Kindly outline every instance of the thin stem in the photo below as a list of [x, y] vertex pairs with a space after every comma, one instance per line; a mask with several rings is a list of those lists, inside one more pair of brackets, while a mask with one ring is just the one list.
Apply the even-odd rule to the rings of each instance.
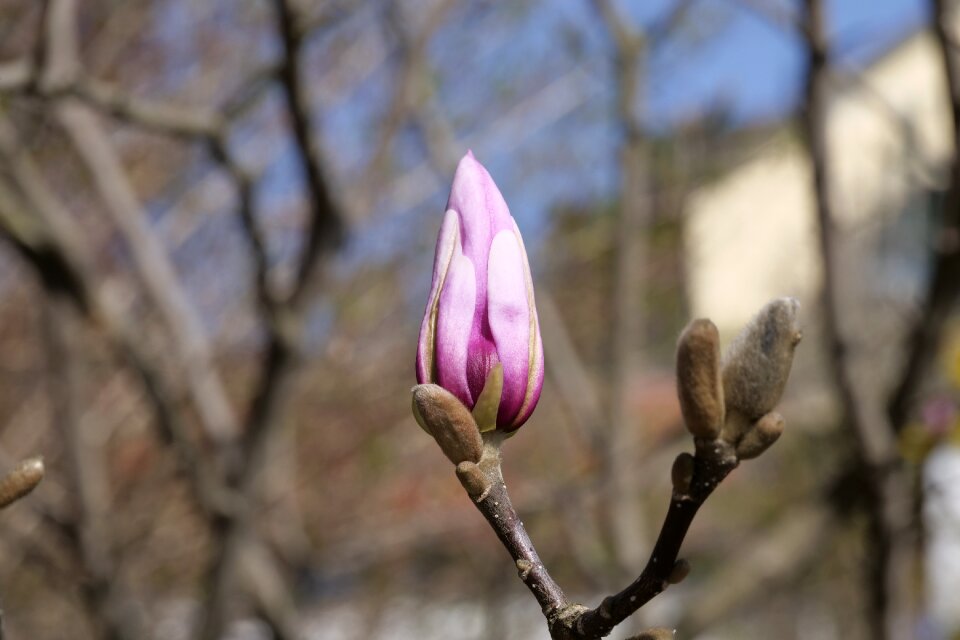
[[567, 606], [568, 602], [562, 590], [544, 566], [511, 501], [502, 475], [499, 443], [488, 443], [480, 467], [491, 484], [473, 503], [484, 516], [514, 561], [520, 578], [537, 600], [545, 616], [549, 619]]
[[571, 603], [543, 564], [512, 503], [502, 476], [500, 446], [504, 436], [498, 432], [486, 435], [484, 452], [479, 464], [463, 463], [458, 467], [458, 475], [474, 502], [514, 561], [521, 579], [540, 604], [554, 640], [592, 640], [606, 636], [619, 624], [664, 590], [669, 585], [683, 540], [699, 508], [719, 484], [739, 463], [731, 445], [721, 440], [707, 441], [698, 439], [693, 473], [689, 489], [684, 492], [675, 491], [656, 543], [648, 561], [640, 576], [622, 591], [606, 598], [594, 609]]
[[693, 475], [689, 493], [685, 495], [674, 493], [658, 537], [645, 568], [636, 580], [620, 592], [604, 599], [597, 608], [584, 612], [575, 623], [576, 638], [597, 638], [606, 636], [618, 625], [667, 588], [669, 580], [677, 561], [679, 552], [688, 530], [699, 508], [725, 477], [739, 464], [730, 444], [720, 441], [706, 442], [698, 440]]

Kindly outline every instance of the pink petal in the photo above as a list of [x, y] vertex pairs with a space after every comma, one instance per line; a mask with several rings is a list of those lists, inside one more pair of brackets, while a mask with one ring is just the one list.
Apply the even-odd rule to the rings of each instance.
[[498, 418], [498, 425], [511, 425], [524, 402], [526, 394], [531, 360], [531, 313], [524, 276], [524, 255], [514, 232], [505, 230], [495, 235], [490, 249], [488, 269], [488, 312], [489, 324], [504, 373], [504, 382]]
[[491, 237], [490, 222], [487, 204], [488, 181], [493, 183], [485, 169], [473, 157], [471, 153], [460, 159], [455, 173], [447, 207], [458, 212], [461, 217], [463, 236], [462, 246], [464, 254], [468, 256], [478, 265], [485, 264]]
[[474, 320], [477, 286], [474, 266], [466, 256], [456, 251], [451, 262], [440, 294], [436, 327], [436, 340], [435, 353], [438, 384], [457, 396], [469, 408], [473, 407], [474, 399], [470, 392], [467, 376], [468, 352]]
[[[487, 264], [490, 245], [493, 237], [499, 231], [513, 228], [513, 221], [506, 202], [489, 173], [481, 163], [474, 158], [472, 152], [468, 152], [459, 162], [455, 173], [447, 207], [457, 211], [461, 216], [463, 252], [480, 268]], [[478, 296], [481, 301], [485, 300], [485, 282], [481, 282]]]
[[515, 222], [513, 222], [513, 229], [522, 252], [523, 258], [524, 283], [533, 326], [532, 333], [534, 342], [533, 355], [528, 372], [526, 391], [523, 402], [513, 423], [512, 428], [516, 429], [523, 425], [536, 407], [541, 393], [544, 380], [544, 356], [538, 316], [536, 308], [532, 277], [522, 236]]
[[447, 272], [453, 257], [458, 248], [460, 238], [459, 217], [455, 211], [448, 210], [445, 214], [437, 239], [431, 288], [419, 336], [416, 364], [417, 379], [419, 384], [434, 382], [434, 360], [437, 305]]

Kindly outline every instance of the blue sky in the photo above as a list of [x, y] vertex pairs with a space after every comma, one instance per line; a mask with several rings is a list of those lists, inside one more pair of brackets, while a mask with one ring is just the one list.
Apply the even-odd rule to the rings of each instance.
[[[598, 203], [615, 196], [618, 134], [613, 122], [613, 79], [608, 36], [588, 0], [558, 0], [511, 4], [459, 5], [429, 48], [438, 83], [435, 97], [454, 130], [460, 154], [470, 147], [494, 175], [525, 235], [542, 236], [552, 210], [565, 202]], [[789, 116], [800, 93], [803, 46], [791, 31], [747, 7], [777, 3], [789, 13], [796, 13], [797, 0], [699, 0], [695, 14], [698, 22], [687, 27], [681, 44], [671, 44], [654, 55], [642, 109], [650, 125], [659, 130], [720, 106], [740, 126]], [[860, 64], [924, 23], [926, 16], [924, 0], [833, 0], [828, 2], [830, 37], [846, 64]], [[348, 172], [361, 168], [372, 146], [395, 69], [384, 66], [345, 100], [322, 116], [328, 146]], [[412, 246], [431, 247], [447, 194], [445, 185], [411, 210], [398, 208], [386, 198], [376, 216], [355, 228], [347, 261], [366, 260], [372, 255], [389, 256]], [[576, 109], [542, 127], [529, 120], [506, 138], [494, 134], [507, 111], [578, 67], [588, 78], [579, 88], [584, 100]], [[621, 1], [619, 5], [632, 11], [631, 18], [648, 25], [678, 0]], [[398, 147], [399, 174], [423, 161], [415, 136]], [[289, 191], [292, 175], [281, 169], [264, 185], [266, 194], [280, 195]]]
[[[732, 111], [738, 121], [776, 118], [789, 112], [798, 96], [799, 76], [803, 63], [803, 53], [800, 42], [754, 9], [744, 9], [746, 5], [763, 5], [778, 4], [793, 13], [797, 3], [779, 3], [775, 0], [708, 0], [726, 21], [718, 36], [695, 48], [690, 48], [663, 76], [654, 78], [649, 107], [655, 121], [671, 120], [678, 114], [695, 113], [705, 105], [721, 103]], [[827, 3], [830, 37], [842, 59], [852, 63], [862, 62], [921, 25], [927, 20], [926, 3], [919, 0], [834, 0]], [[645, 17], [658, 12], [672, 3], [659, 0], [651, 3], [643, 3]]]

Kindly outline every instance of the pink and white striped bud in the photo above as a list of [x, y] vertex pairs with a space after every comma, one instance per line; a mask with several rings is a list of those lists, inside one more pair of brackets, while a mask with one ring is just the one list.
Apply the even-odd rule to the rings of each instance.
[[517, 429], [529, 418], [540, 396], [544, 374], [543, 352], [530, 269], [521, 235], [501, 194], [487, 170], [468, 152], [461, 160], [457, 168], [437, 243], [431, 288], [420, 332], [416, 367], [419, 384], [434, 383], [446, 388], [472, 411], [491, 373], [498, 364], [502, 365], [503, 384], [496, 416], [496, 428], [508, 432]]

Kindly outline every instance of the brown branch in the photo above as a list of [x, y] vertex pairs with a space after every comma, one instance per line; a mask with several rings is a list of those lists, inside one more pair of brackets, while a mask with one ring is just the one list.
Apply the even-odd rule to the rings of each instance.
[[[132, 251], [149, 292], [171, 293], [170, 287], [152, 280], [167, 275], [166, 284], [178, 284], [172, 269], [144, 268], [167, 259], [144, 224], [138, 201], [90, 106], [140, 127], [211, 144], [215, 158], [237, 184], [241, 218], [257, 263], [257, 292], [267, 320], [271, 344], [239, 459], [234, 460], [228, 478], [219, 478], [192, 443], [180, 421], [179, 409], [162, 389], [163, 383], [153, 372], [150, 360], [137, 349], [135, 339], [115, 305], [106, 304], [98, 284], [81, 234], [54, 195], [43, 187], [40, 175], [31, 165], [27, 174], [14, 172], [34, 208], [43, 210], [43, 225], [22, 225], [18, 207], [2, 221], [4, 234], [45, 274], [62, 262], [45, 281], [53, 288], [65, 288], [84, 309], [108, 319], [106, 323], [138, 368], [147, 373], [148, 389], [156, 399], [163, 428], [177, 449], [221, 544], [218, 549], [232, 550], [224, 556], [246, 556], [230, 532], [245, 533], [252, 517], [248, 505], [270, 424], [274, 424], [284, 395], [279, 391], [288, 386], [296, 328], [291, 329], [290, 309], [278, 307], [268, 289], [266, 248], [252, 210], [253, 181], [226, 153], [224, 121], [201, 110], [174, 109], [161, 104], [135, 99], [107, 84], [81, 79], [75, 48], [70, 65], [63, 62], [69, 57], [69, 41], [55, 36], [74, 27], [72, 0], [54, 0], [48, 8], [50, 18], [37, 66], [44, 78], [56, 78], [56, 82], [38, 82], [32, 77], [26, 89], [54, 103], [64, 126], [74, 141], [114, 219], [132, 245], [145, 251]], [[279, 616], [277, 603], [293, 601], [282, 581], [273, 580], [270, 590], [257, 583], [249, 585], [256, 597], [269, 593], [271, 601], [258, 604], [277, 637], [292, 637], [290, 615]], [[303, 92], [295, 70], [291, 75], [299, 111], [292, 118], [300, 142], [309, 136]], [[316, 245], [307, 244], [294, 297], [305, 288], [306, 278], [321, 251]], [[310, 149], [305, 160], [308, 183], [316, 195], [322, 178], [318, 160]], [[314, 240], [323, 236], [323, 216], [333, 208], [328, 198], [315, 197]], [[262, 93], [263, 82], [231, 106], [231, 118]], [[7, 160], [18, 169], [26, 166], [8, 135]], [[184, 354], [194, 359], [199, 353], [192, 341]], [[242, 548], [249, 550], [259, 549], [255, 540]], [[159, 304], [163, 308], [183, 310], [184, 306]], [[209, 398], [196, 383], [188, 385]], [[231, 562], [221, 563], [229, 571]]]
[[550, 621], [567, 608], [568, 602], [562, 590], [543, 565], [530, 538], [511, 501], [502, 476], [499, 457], [499, 448], [495, 447], [486, 462], [481, 465], [487, 477], [486, 484], [477, 495], [470, 494], [475, 506], [482, 513], [513, 560], [518, 571], [518, 575], [540, 605], [545, 617]]
[[206, 433], [212, 441], [222, 444], [231, 442], [238, 433], [234, 412], [213, 361], [213, 354], [199, 316], [180, 285], [175, 269], [156, 235], [149, 227], [146, 215], [123, 168], [95, 114], [82, 104], [67, 99], [57, 107], [58, 118], [85, 164], [106, 206], [105, 210], [119, 231], [132, 257], [137, 276], [166, 323], [179, 361], [179, 368], [188, 381], [187, 388], [197, 409]]
[[[10, 95], [23, 95], [55, 100], [67, 97], [73, 97], [104, 113], [124, 122], [128, 122], [146, 130], [188, 140], [200, 140], [209, 139], [219, 135], [226, 124], [226, 120], [214, 112], [197, 107], [187, 107], [134, 96], [112, 84], [85, 76], [64, 77], [62, 73], [58, 84], [51, 85], [41, 83], [40, 71], [28, 60], [23, 59], [0, 65], [0, 93]], [[258, 83], [251, 82], [251, 86], [242, 88], [243, 101], [238, 97], [228, 101], [229, 109], [225, 111], [232, 117], [241, 112], [263, 93]]]
[[[252, 498], [256, 481], [265, 464], [268, 445], [274, 426], [282, 423], [282, 412], [297, 364], [302, 319], [308, 294], [318, 263], [342, 241], [344, 221], [341, 207], [335, 200], [324, 171], [319, 149], [315, 141], [307, 92], [302, 77], [302, 32], [292, 6], [285, 0], [276, 0], [275, 5], [277, 27], [283, 44], [283, 56], [278, 73], [299, 158], [305, 176], [310, 212], [305, 246], [296, 265], [296, 278], [289, 298], [275, 301], [268, 293], [265, 254], [258, 256], [257, 285], [267, 325], [269, 342], [244, 430], [240, 463], [231, 470], [230, 483], [242, 495]], [[218, 527], [221, 542], [212, 561], [207, 578], [208, 588], [204, 620], [199, 629], [199, 637], [208, 640], [219, 638], [227, 622], [226, 602], [235, 563], [240, 556], [254, 517], [250, 507], [220, 520]], [[252, 247], [262, 246], [263, 241], [251, 209], [241, 201], [241, 217]], [[228, 150], [222, 142], [214, 145], [214, 153], [230, 166]]]
[[629, 416], [631, 383], [644, 358], [642, 344], [646, 337], [646, 284], [643, 279], [650, 253], [646, 240], [651, 214], [647, 154], [642, 123], [638, 111], [643, 100], [646, 47], [644, 35], [627, 26], [629, 21], [618, 12], [610, 0], [596, 0], [595, 5], [614, 44], [614, 65], [616, 96], [616, 121], [622, 137], [619, 147], [619, 180], [616, 224], [612, 226], [610, 243], [614, 248], [612, 324], [610, 328], [612, 359], [610, 382], [612, 392], [608, 427], [605, 434], [606, 481], [610, 494], [605, 508], [616, 562], [624, 574], [642, 562], [644, 545], [643, 522], [633, 460], [627, 455], [637, 435], [644, 431], [633, 424]]
[[65, 295], [103, 331], [114, 348], [140, 377], [154, 410], [158, 431], [163, 441], [173, 444], [182, 469], [191, 479], [201, 506], [210, 513], [228, 509], [231, 499], [210, 474], [208, 465], [193, 441], [179, 411], [181, 392], [174, 391], [143, 348], [138, 329], [129, 321], [113, 290], [103, 286], [93, 266], [93, 258], [65, 208], [25, 154], [16, 148], [16, 143], [4, 121], [0, 119], [0, 160], [9, 166], [24, 196], [23, 201], [0, 181], [0, 235], [12, 243], [25, 260], [35, 268], [46, 291], [52, 295]]
[[800, 38], [809, 38], [808, 23], [793, 12], [774, 1], [766, 0], [729, 0], [731, 4], [746, 10], [755, 17], [767, 23], [775, 29], [783, 29], [795, 31]]
[[[188, 379], [187, 387], [208, 437], [220, 444], [231, 442], [237, 435], [236, 419], [219, 375], [214, 366], [212, 352], [200, 319], [181, 286], [168, 256], [148, 224], [146, 215], [125, 171], [96, 115], [82, 103], [67, 98], [59, 101], [55, 108], [58, 120], [73, 142], [106, 206], [105, 210], [120, 232], [131, 254], [136, 272], [145, 290], [159, 310], [167, 325], [177, 353], [182, 374]], [[49, 72], [70, 81], [76, 77], [80, 52], [77, 42], [77, 8], [74, 0], [51, 0], [48, 12], [51, 18], [44, 35], [49, 40], [48, 57]], [[69, 78], [61, 69], [75, 69]]]
[[737, 466], [738, 461], [730, 445], [720, 440], [709, 442], [698, 440], [690, 491], [687, 495], [675, 493], [672, 498], [658, 537], [645, 568], [637, 579], [622, 591], [606, 598], [598, 607], [582, 614], [575, 624], [576, 634], [570, 638], [593, 638], [606, 636], [616, 626], [664, 590], [671, 582], [671, 576], [677, 563], [679, 552], [688, 530], [698, 510], [718, 485]]
[[893, 431], [882, 411], [872, 406], [858, 387], [848, 363], [849, 351], [841, 329], [839, 278], [837, 264], [840, 248], [834, 226], [830, 156], [827, 136], [829, 56], [823, 3], [819, 0], [806, 0], [807, 49], [806, 98], [802, 120], [813, 179], [813, 190], [823, 271], [822, 305], [831, 376], [841, 402], [844, 422], [850, 426], [857, 444], [857, 462], [865, 490], [863, 500], [870, 524], [870, 552], [864, 579], [870, 596], [870, 610], [867, 615], [872, 637], [879, 639], [902, 637], [907, 616], [902, 611], [908, 606], [912, 553], [909, 537], [913, 514], [911, 506], [911, 488], [902, 468], [898, 468], [898, 455]]
[[211, 141], [211, 152], [215, 160], [233, 182], [236, 193], [238, 216], [253, 258], [254, 274], [254, 288], [262, 315], [268, 319], [268, 327], [273, 325], [275, 321], [271, 321], [277, 311], [278, 301], [270, 286], [269, 275], [269, 263], [266, 234], [259, 223], [254, 208], [254, 178], [234, 159], [224, 136], [218, 136]]
[[887, 408], [894, 429], [900, 431], [905, 426], [918, 389], [938, 350], [946, 322], [960, 293], [960, 72], [952, 42], [954, 37], [951, 32], [954, 21], [950, 14], [950, 3], [945, 0], [931, 0], [932, 27], [943, 66], [945, 84], [949, 101], [951, 158], [947, 188], [938, 228], [934, 240], [934, 258], [930, 278], [914, 323], [908, 334], [906, 362]]
[[89, 77], [76, 82], [69, 93], [96, 108], [120, 120], [130, 122], [144, 129], [186, 139], [207, 139], [217, 136], [226, 124], [216, 113], [195, 107], [184, 107], [135, 97], [110, 84]]
[[606, 598], [594, 609], [571, 603], [541, 561], [513, 506], [503, 480], [500, 464], [499, 443], [485, 444], [485, 453], [479, 464], [463, 463], [458, 468], [458, 476], [477, 508], [484, 516], [515, 563], [520, 578], [537, 600], [548, 623], [551, 635], [556, 640], [592, 640], [606, 636], [618, 625], [663, 591], [673, 581], [679, 553], [687, 532], [699, 508], [719, 484], [739, 463], [731, 445], [721, 440], [711, 441], [697, 440], [697, 450], [688, 490], [674, 492], [656, 543], [640, 576], [623, 590]]
[[[362, 204], [358, 207], [363, 215], [368, 213], [382, 194], [379, 188], [388, 178], [391, 154], [395, 138], [405, 123], [416, 118], [425, 93], [425, 84], [430, 82], [427, 49], [431, 39], [454, 3], [449, 0], [441, 0], [433, 5], [424, 21], [424, 26], [414, 34], [409, 33], [403, 19], [401, 3], [391, 3], [386, 10], [389, 25], [397, 40], [398, 69], [393, 74], [393, 92], [384, 116], [381, 121], [378, 139], [363, 172], [361, 196]], [[422, 123], [417, 123], [422, 135], [426, 133]]]
[[283, 93], [285, 97], [292, 132], [297, 143], [296, 148], [306, 181], [309, 198], [309, 219], [306, 242], [298, 264], [297, 276], [291, 299], [294, 305], [300, 304], [307, 290], [319, 257], [342, 242], [344, 231], [344, 223], [341, 206], [336, 202], [327, 177], [322, 169], [323, 164], [312, 126], [312, 114], [308, 94], [302, 78], [302, 33], [298, 26], [297, 16], [289, 0], [275, 0], [276, 21], [283, 48], [283, 59], [279, 73]]
[[784, 427], [784, 419], [773, 410], [780, 399], [791, 368], [794, 351], [802, 336], [797, 316], [799, 305], [795, 299], [783, 298], [769, 302], [744, 327], [727, 350], [726, 360], [721, 360], [718, 329], [708, 319], [693, 320], [680, 336], [676, 357], [678, 393], [688, 431], [694, 436], [695, 454], [681, 453], [671, 466], [672, 498], [655, 544], [641, 575], [623, 590], [604, 599], [596, 609], [570, 603], [541, 562], [509, 499], [501, 472], [501, 445], [509, 435], [495, 429], [482, 433], [469, 409], [448, 391], [434, 384], [421, 384], [413, 388], [413, 412], [418, 423], [434, 437], [444, 454], [454, 463], [461, 484], [513, 558], [522, 580], [540, 603], [553, 640], [593, 640], [606, 636], [619, 624], [672, 584], [681, 581], [689, 571], [689, 565], [677, 556], [698, 509], [741, 460], [757, 457], [776, 441]]
[[[15, 176], [27, 181], [26, 193], [33, 194], [34, 209], [45, 208], [45, 215], [26, 215], [21, 212], [25, 206], [9, 192], [0, 187], [0, 234], [12, 242], [26, 259], [36, 267], [48, 291], [67, 293], [79, 308], [86, 311], [104, 330], [114, 346], [141, 376], [146, 390], [153, 403], [163, 440], [173, 444], [181, 469], [186, 473], [197, 500], [210, 521], [218, 526], [246, 510], [242, 495], [225, 484], [193, 441], [182, 421], [180, 393], [173, 394], [148, 355], [143, 352], [137, 330], [129, 322], [107, 289], [101, 286], [90, 265], [92, 261], [78, 235], [70, 236], [59, 235], [59, 226], [49, 227], [39, 226], [38, 221], [49, 217], [55, 221], [71, 220], [61, 214], [64, 208], [23, 153], [1, 144], [12, 140], [0, 135], [0, 157], [13, 167]], [[291, 637], [273, 625], [290, 622], [267, 618], [278, 637]], [[273, 610], [263, 606], [268, 613]]]
[[98, 627], [98, 635], [105, 640], [135, 640], [146, 637], [144, 622], [140, 617], [117, 570], [115, 552], [108, 524], [111, 496], [101, 444], [105, 439], [90, 435], [91, 424], [78, 421], [79, 383], [83, 376], [75, 346], [83, 343], [75, 317], [72, 303], [59, 294], [50, 299], [47, 311], [47, 341], [55, 422], [66, 449], [76, 512], [74, 526], [79, 538], [76, 543], [76, 549], [88, 578], [83, 589]]

